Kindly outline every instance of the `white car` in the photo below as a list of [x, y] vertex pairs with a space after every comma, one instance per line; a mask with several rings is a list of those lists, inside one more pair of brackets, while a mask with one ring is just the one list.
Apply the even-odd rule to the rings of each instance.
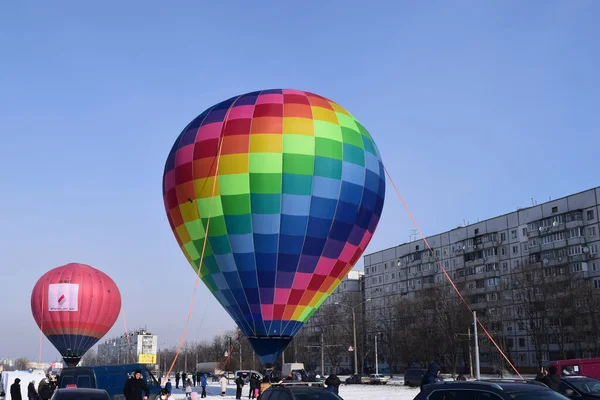
[[369, 383], [372, 384], [387, 384], [389, 379], [386, 377], [380, 374], [371, 374], [369, 377]]

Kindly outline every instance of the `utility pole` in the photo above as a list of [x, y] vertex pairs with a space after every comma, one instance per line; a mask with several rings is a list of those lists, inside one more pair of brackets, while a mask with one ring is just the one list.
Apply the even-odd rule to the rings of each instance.
[[378, 333], [376, 333], [375, 336], [375, 373], [378, 374], [378, 337]]
[[471, 348], [471, 331], [469, 326], [468, 331], [468, 342], [469, 354], [469, 358], [470, 374], [472, 378], [473, 376], [473, 360]]
[[242, 367], [242, 342], [239, 335], [238, 334], [239, 346], [239, 368], [241, 371]]
[[188, 369], [187, 358], [187, 344], [186, 342], [184, 349], [184, 370], [187, 374]]
[[480, 370], [479, 349], [478, 341], [477, 328], [477, 322], [476, 311], [473, 312], [474, 320], [474, 335], [475, 343], [474, 347], [475, 357], [475, 379], [479, 380], [480, 378]]
[[324, 368], [324, 336], [322, 332], [321, 335], [321, 371], [323, 376], [325, 375]]

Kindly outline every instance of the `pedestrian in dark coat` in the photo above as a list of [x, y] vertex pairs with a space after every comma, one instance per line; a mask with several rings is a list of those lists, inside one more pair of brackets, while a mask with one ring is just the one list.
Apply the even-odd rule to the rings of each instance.
[[255, 397], [255, 392], [258, 387], [259, 387], [260, 383], [256, 375], [252, 374], [249, 381], [249, 387], [250, 387], [248, 399], [254, 399]]
[[175, 375], [176, 385], [176, 389], [180, 388], [179, 387], [179, 383], [181, 376], [179, 372], [178, 371]]
[[423, 375], [420, 388], [422, 390], [425, 385], [444, 381], [440, 374], [441, 370], [441, 366], [437, 362], [433, 362], [429, 367], [428, 371]]
[[165, 388], [168, 394], [171, 395], [172, 393], [172, 384], [169, 378], [165, 386]]
[[31, 400], [36, 400], [38, 396], [38, 394], [35, 388], [35, 381], [31, 381], [28, 386], [28, 399]]
[[13, 383], [10, 387], [10, 394], [12, 399], [15, 400], [22, 400], [22, 397], [20, 385], [20, 379], [16, 378]]
[[242, 391], [243, 387], [245, 383], [243, 379], [239, 376], [238, 376], [235, 381], [236, 387], [236, 399], [239, 400], [241, 399]]
[[339, 394], [339, 386], [341, 385], [341, 381], [337, 375], [335, 374], [330, 374], [325, 381], [325, 385], [336, 394]]
[[149, 389], [146, 382], [142, 378], [141, 370], [137, 369], [135, 372], [134, 377], [129, 378], [126, 382], [123, 391], [126, 400], [147, 400], [149, 396]]
[[557, 375], [557, 371], [556, 366], [552, 365], [548, 367], [548, 375], [538, 380], [543, 383], [550, 388], [555, 391], [558, 391], [560, 383], [560, 377], [561, 376]]

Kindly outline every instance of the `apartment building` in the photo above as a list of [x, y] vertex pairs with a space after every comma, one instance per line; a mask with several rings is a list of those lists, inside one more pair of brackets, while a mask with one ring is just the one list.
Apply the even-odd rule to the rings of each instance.
[[[380, 310], [398, 299], [414, 297], [420, 290], [433, 287], [448, 280], [440, 268], [440, 262], [455, 282], [472, 309], [490, 315], [498, 315], [502, 322], [499, 328], [508, 338], [507, 342], [517, 367], [532, 367], [538, 364], [535, 348], [531, 338], [523, 324], [518, 294], [514, 296], [513, 276], [525, 268], [538, 270], [547, 283], [568, 275], [577, 275], [592, 288], [600, 290], [600, 229], [598, 217], [600, 209], [600, 187], [589, 190], [465, 226], [425, 238], [433, 250], [430, 251], [423, 240], [416, 240], [364, 256], [365, 276], [365, 298], [372, 299], [366, 305], [367, 326], [375, 327]], [[484, 338], [481, 343], [481, 366], [492, 368], [498, 355]], [[578, 350], [577, 340], [597, 340], [600, 338], [576, 339], [567, 336], [566, 350], [561, 352], [577, 357], [589, 355]], [[543, 349], [542, 361], [559, 358], [558, 343], [551, 343]]]
[[129, 363], [156, 364], [157, 360], [158, 344], [158, 336], [148, 332], [144, 328], [126, 333], [120, 336], [109, 339], [98, 345], [98, 358], [104, 362]]

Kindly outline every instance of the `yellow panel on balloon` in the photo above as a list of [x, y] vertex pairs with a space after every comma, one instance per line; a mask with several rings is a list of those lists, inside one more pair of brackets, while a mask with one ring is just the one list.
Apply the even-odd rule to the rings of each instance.
[[195, 220], [199, 218], [199, 214], [196, 205], [192, 202], [187, 202], [180, 204], [179, 207], [183, 220], [187, 222]]

